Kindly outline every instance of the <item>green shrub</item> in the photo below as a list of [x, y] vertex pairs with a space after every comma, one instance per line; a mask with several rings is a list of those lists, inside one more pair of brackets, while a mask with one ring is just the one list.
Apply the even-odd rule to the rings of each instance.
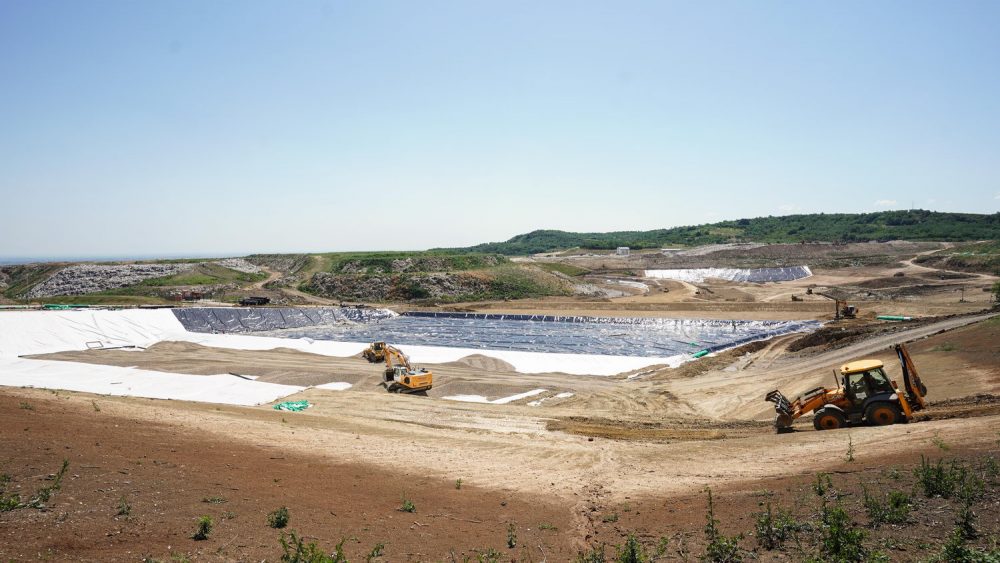
[[816, 474], [816, 478], [812, 488], [816, 495], [821, 497], [826, 495], [827, 492], [832, 489], [832, 480], [830, 474], [821, 472]]
[[44, 508], [54, 494], [61, 489], [61, 482], [68, 468], [69, 464], [68, 460], [64, 459], [61, 467], [52, 480], [52, 484], [45, 486], [38, 490], [35, 494], [25, 505], [29, 507], [39, 509]]
[[375, 544], [372, 549], [366, 557], [366, 562], [369, 563], [373, 560], [384, 555], [385, 544], [381, 542]]
[[305, 544], [303, 539], [299, 537], [293, 530], [287, 538], [283, 533], [279, 539], [283, 552], [280, 560], [284, 563], [348, 563], [343, 551], [344, 538], [337, 544], [332, 555], [328, 555], [318, 548], [316, 543]]
[[917, 483], [926, 497], [939, 496], [943, 498], [950, 498], [954, 493], [958, 484], [958, 473], [955, 461], [949, 466], [945, 465], [944, 460], [940, 458], [936, 464], [931, 464], [922, 454], [920, 467], [914, 469], [914, 473], [917, 479]]
[[905, 524], [908, 520], [912, 502], [910, 495], [901, 491], [891, 491], [883, 499], [870, 494], [867, 487], [862, 486], [863, 502], [872, 528], [878, 528], [884, 524]]
[[416, 508], [413, 502], [404, 495], [402, 497], [402, 502], [401, 506], [398, 510], [403, 512], [414, 513], [416, 512]]
[[714, 507], [711, 489], [706, 487], [708, 498], [708, 504], [704, 531], [707, 542], [704, 560], [716, 563], [734, 563], [742, 561], [742, 556], [738, 545], [742, 535], [727, 537], [718, 530], [719, 521], [714, 516]]
[[777, 549], [783, 546], [784, 542], [795, 533], [803, 529], [802, 525], [795, 521], [788, 512], [780, 510], [776, 513], [772, 511], [771, 503], [768, 503], [765, 511], [757, 514], [755, 520], [755, 534], [758, 544], [765, 549], [770, 550]]
[[866, 535], [863, 530], [857, 529], [850, 517], [840, 506], [830, 507], [825, 501], [822, 508], [822, 517], [821, 550], [824, 556], [831, 560], [841, 562], [855, 562], [866, 561], [866, 551], [862, 545]]
[[212, 518], [206, 515], [201, 517], [198, 521], [196, 532], [192, 537], [195, 540], [199, 541], [208, 539], [208, 537], [214, 525]]
[[593, 547], [587, 552], [582, 552], [578, 553], [574, 561], [576, 563], [606, 563], [605, 548], [604, 543], [599, 547]]
[[621, 546], [616, 546], [616, 562], [621, 563], [644, 563], [650, 561], [649, 557], [646, 553], [644, 548], [635, 535], [629, 533], [626, 540]]
[[284, 506], [268, 514], [267, 519], [268, 524], [271, 528], [278, 529], [285, 528], [288, 524], [290, 516], [287, 507]]
[[117, 508], [116, 516], [130, 517], [132, 508], [126, 497], [123, 494], [120, 498], [116, 508]]
[[516, 523], [514, 522], [509, 522], [507, 529], [507, 547], [511, 549], [515, 548], [517, 544]]
[[959, 531], [964, 539], [975, 539], [979, 535], [976, 526], [977, 516], [972, 508], [972, 504], [970, 500], [965, 500], [960, 507], [956, 517], [956, 530]]

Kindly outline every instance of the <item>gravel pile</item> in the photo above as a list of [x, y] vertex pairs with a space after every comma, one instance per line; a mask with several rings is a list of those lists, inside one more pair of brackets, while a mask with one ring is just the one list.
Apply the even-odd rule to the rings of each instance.
[[26, 298], [38, 298], [62, 295], [74, 295], [91, 293], [133, 285], [148, 279], [171, 276], [190, 269], [192, 264], [129, 264], [125, 265], [74, 265], [60, 270], [47, 280], [31, 289], [27, 294]]

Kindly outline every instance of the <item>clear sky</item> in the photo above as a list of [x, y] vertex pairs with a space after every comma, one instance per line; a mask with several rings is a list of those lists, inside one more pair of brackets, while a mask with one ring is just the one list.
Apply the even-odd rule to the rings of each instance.
[[63, 256], [193, 254], [423, 248], [494, 241], [539, 228], [591, 231], [651, 229], [746, 217], [814, 212], [854, 212], [909, 208], [990, 213], [1000, 211], [1000, 1], [675, 2], [499, 1], [98, 1], [0, 0], [0, 256]]

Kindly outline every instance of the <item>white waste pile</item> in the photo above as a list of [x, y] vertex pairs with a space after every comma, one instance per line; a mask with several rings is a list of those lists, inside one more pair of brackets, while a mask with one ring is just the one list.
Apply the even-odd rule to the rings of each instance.
[[708, 279], [717, 279], [731, 281], [760, 283], [765, 282], [788, 281], [800, 279], [812, 276], [811, 270], [806, 266], [798, 266], [794, 267], [749, 269], [727, 268], [656, 269], [644, 271], [644, 278], [665, 279], [694, 283], [701, 283]]
[[[68, 362], [25, 359], [21, 356], [96, 348], [147, 347], [160, 341], [185, 341], [212, 347], [249, 350], [289, 348], [322, 355], [344, 357], [358, 355], [369, 344], [226, 334], [187, 333], [170, 309], [151, 310], [93, 310], [0, 312], [0, 386], [23, 386], [162, 399], [173, 399], [237, 405], [256, 405], [270, 402], [300, 391], [303, 387], [260, 382], [225, 374], [210, 376], [175, 374], [121, 367]], [[483, 355], [505, 361], [522, 373], [564, 372], [569, 374], [607, 376], [655, 365], [678, 365], [687, 359], [683, 356], [661, 358], [560, 354], [419, 346], [402, 346], [415, 364], [453, 362], [471, 355]], [[345, 390], [347, 383], [335, 382], [317, 387], [322, 389]]]
[[27, 294], [27, 298], [37, 298], [61, 295], [80, 295], [129, 286], [153, 278], [172, 276], [190, 269], [193, 264], [130, 264], [108, 265], [80, 264], [66, 267], [52, 275], [49, 279], [31, 289]]

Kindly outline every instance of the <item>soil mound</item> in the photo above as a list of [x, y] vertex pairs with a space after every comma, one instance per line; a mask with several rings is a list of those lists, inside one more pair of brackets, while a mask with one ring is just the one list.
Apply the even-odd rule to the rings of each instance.
[[506, 371], [513, 372], [517, 370], [513, 365], [503, 360], [479, 354], [474, 354], [462, 358], [456, 361], [443, 364], [449, 366], [463, 368], [471, 368], [476, 370], [491, 371]]

